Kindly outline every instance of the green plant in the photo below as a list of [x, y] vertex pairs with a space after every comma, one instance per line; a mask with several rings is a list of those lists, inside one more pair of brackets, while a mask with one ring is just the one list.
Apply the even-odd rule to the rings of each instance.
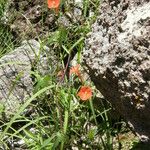
[[[79, 149], [102, 149], [109, 150], [113, 149], [114, 139], [116, 135], [111, 134], [113, 133], [117, 134], [121, 131], [115, 129], [111, 123], [111, 119], [109, 117], [109, 113], [111, 110], [111, 106], [106, 107], [101, 102], [101, 109], [93, 105], [96, 96], [96, 91], [91, 82], [83, 81], [82, 74], [76, 69], [71, 77], [70, 74], [70, 63], [75, 54], [77, 55], [77, 64], [81, 62], [82, 51], [84, 47], [84, 40], [87, 34], [91, 29], [91, 25], [96, 18], [99, 2], [99, 0], [85, 0], [83, 3], [83, 7], [79, 7], [82, 13], [80, 20], [74, 21], [72, 13], [70, 19], [71, 25], [66, 27], [56, 20], [57, 27], [53, 32], [49, 32], [48, 36], [44, 39], [37, 36], [42, 47], [48, 45], [50, 49], [55, 51], [59, 59], [61, 66], [56, 67], [50, 74], [42, 75], [35, 69], [30, 72], [32, 77], [34, 77], [33, 84], [34, 89], [33, 91], [33, 95], [22, 104], [19, 110], [14, 114], [10, 120], [0, 120], [0, 148], [5, 149], [13, 149], [17, 147], [24, 149], [39, 150], [71, 149], [76, 146]], [[69, 1], [62, 1], [60, 12], [56, 16], [57, 19], [63, 15], [69, 17], [67, 13], [68, 12], [75, 7], [74, 3]], [[82, 95], [85, 90], [79, 89], [84, 85], [90, 85], [90, 96], [82, 98]], [[35, 62], [39, 62], [41, 53], [43, 53], [42, 49], [37, 56]], [[93, 10], [95, 15], [91, 16], [89, 11]], [[58, 71], [62, 71], [60, 79], [58, 76]], [[3, 34], [10, 33], [5, 30]], [[6, 39], [6, 45], [10, 42]], [[3, 107], [1, 106], [0, 110], [3, 111]], [[76, 93], [81, 90], [80, 94]], [[18, 143], [22, 141], [22, 145]], [[3, 63], [0, 67], [5, 65]], [[91, 89], [93, 90], [91, 95]]]
[[1, 36], [0, 41], [0, 57], [1, 57], [6, 53], [10, 51], [14, 48], [14, 39], [13, 34], [10, 29], [10, 27], [6, 24], [5, 23], [7, 19], [8, 16], [6, 15], [5, 10], [7, 7], [7, 0], [5, 1], [6, 0], [1, 0], [0, 3], [0, 38]]

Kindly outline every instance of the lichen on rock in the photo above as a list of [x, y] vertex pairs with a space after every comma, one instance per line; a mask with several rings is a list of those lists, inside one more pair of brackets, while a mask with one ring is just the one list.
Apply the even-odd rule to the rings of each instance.
[[[54, 72], [57, 66], [58, 62], [57, 63], [57, 58], [53, 51], [49, 51], [51, 50], [46, 46], [42, 46], [38, 41], [32, 39], [32, 40], [27, 41], [23, 41], [20, 47], [16, 48], [15, 50], [4, 56], [0, 59], [0, 103], [4, 105], [5, 107], [5, 114], [7, 118], [9, 118], [11, 114], [15, 113], [19, 108], [21, 104], [22, 104], [29, 98], [33, 95], [33, 91], [34, 89], [33, 85], [34, 83], [32, 80], [31, 74], [33, 71], [39, 73], [39, 75], [43, 76], [47, 74], [49, 75]], [[35, 70], [32, 68], [36, 68]], [[54, 66], [56, 67], [51, 67]]]
[[92, 31], [88, 36], [86, 43], [86, 47], [83, 53], [83, 62], [89, 71], [90, 76], [92, 80], [100, 91], [105, 97], [106, 99], [110, 101], [115, 108], [125, 119], [139, 136], [141, 140], [145, 142], [149, 142], [150, 138], [150, 95], [150, 4], [149, 0], [102, 0], [100, 7], [100, 15], [97, 19], [97, 21], [93, 24]]

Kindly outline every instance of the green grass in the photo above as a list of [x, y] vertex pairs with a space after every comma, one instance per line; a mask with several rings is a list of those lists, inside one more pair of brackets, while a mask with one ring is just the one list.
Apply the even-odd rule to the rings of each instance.
[[[98, 11], [99, 0], [86, 0], [83, 2], [82, 15], [78, 23], [71, 19], [71, 26], [65, 27], [56, 20], [56, 24], [57, 28], [51, 32], [45, 37], [38, 36], [39, 42], [41, 43], [41, 47], [46, 45], [53, 49], [59, 58], [62, 67], [55, 70], [47, 75], [42, 75], [36, 70], [31, 72], [31, 74], [35, 79], [33, 94], [20, 108], [9, 120], [0, 120], [0, 148], [7, 149], [13, 149], [19, 145], [15, 144], [13, 148], [13, 142], [21, 140], [24, 142], [19, 149], [41, 150], [55, 150], [71, 149], [76, 146], [79, 149], [102, 149], [109, 150], [114, 149], [114, 139], [123, 131], [116, 128], [114, 128], [115, 123], [113, 123], [109, 115], [111, 109], [111, 105], [107, 104], [107, 108], [103, 103], [103, 101], [99, 100], [101, 104], [101, 108], [95, 107], [94, 102], [97, 92], [91, 82], [87, 81], [83, 84], [89, 85], [93, 90], [93, 97], [89, 100], [85, 102], [81, 101], [77, 95], [78, 90], [82, 84], [76, 76], [72, 76], [71, 79], [64, 75], [64, 79], [57, 77], [57, 72], [63, 68], [67, 70], [70, 66], [70, 62], [74, 55], [77, 54], [77, 63], [81, 62], [82, 51], [84, 47], [84, 40], [86, 36], [91, 30], [91, 25], [96, 18]], [[3, 26], [0, 26], [1, 42], [3, 43], [0, 47], [0, 56], [6, 53], [15, 46], [12, 40], [12, 36], [11, 31]], [[69, 9], [72, 9], [72, 4], [68, 3], [71, 1], [64, 1], [65, 12], [61, 11], [56, 17], [66, 16]], [[0, 15], [2, 18], [5, 4], [1, 8]], [[89, 9], [93, 10], [94, 16], [90, 17], [89, 14]], [[119, 147], [120, 141], [115, 140], [117, 147]], [[40, 53], [37, 58], [37, 62], [40, 57]], [[28, 113], [28, 110], [32, 110], [32, 113]]]
[[0, 46], [0, 57], [7, 53], [8, 53], [8, 52], [13, 50], [15, 46], [13, 45], [15, 45], [14, 42], [12, 33], [11, 33], [9, 28], [1, 24], [0, 25], [0, 38], [1, 36], [0, 43], [1, 43]]
[[[87, 147], [91, 149], [95, 148], [101, 148], [105, 147], [105, 149], [111, 149], [112, 145], [112, 138], [111, 134], [112, 130], [109, 125], [107, 116], [104, 109], [103, 113], [98, 110], [93, 108], [92, 100], [85, 102], [81, 102], [76, 96], [77, 90], [74, 86], [73, 80], [71, 85], [68, 83], [65, 87], [54, 82], [50, 81], [51, 86], [47, 85], [40, 90], [40, 89], [29, 99], [24, 103], [18, 111], [12, 118], [9, 122], [2, 125], [1, 128], [5, 128], [0, 137], [1, 141], [6, 149], [7, 148], [9, 139], [21, 139], [25, 141], [25, 144], [28, 149], [68, 149], [74, 146], [83, 149]], [[21, 116], [20, 114], [28, 107], [32, 107], [34, 111], [34, 117], [30, 118], [30, 117]], [[95, 117], [100, 115], [106, 119], [103, 119], [102, 123], [98, 124]], [[25, 124], [20, 128], [16, 129], [16, 125], [21, 123]], [[49, 92], [50, 97], [48, 98], [46, 97]], [[30, 131], [31, 128], [34, 128], [35, 131]], [[47, 95], [43, 93], [47, 91]], [[96, 137], [97, 143], [95, 140]]]
[[2, 17], [5, 9], [5, 4], [8, 2], [4, 0], [1, 0], [0, 3], [0, 19]]
[[14, 49], [15, 42], [12, 31], [11, 31], [9, 26], [6, 24], [5, 23], [5, 18], [7, 21], [6, 13], [5, 15], [5, 10], [7, 7], [7, 0], [1, 0], [0, 3], [0, 38], [1, 36], [0, 41], [0, 57], [1, 57], [5, 54]]

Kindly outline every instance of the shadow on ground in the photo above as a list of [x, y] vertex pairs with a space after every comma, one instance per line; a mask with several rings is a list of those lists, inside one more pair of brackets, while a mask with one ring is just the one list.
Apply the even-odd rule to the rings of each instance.
[[139, 142], [141, 143], [135, 143], [132, 149], [130, 150], [150, 150], [150, 143], [146, 144], [148, 143]]

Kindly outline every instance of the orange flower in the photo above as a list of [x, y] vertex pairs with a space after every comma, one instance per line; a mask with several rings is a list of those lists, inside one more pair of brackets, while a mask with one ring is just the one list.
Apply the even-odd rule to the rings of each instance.
[[48, 6], [48, 8], [52, 9], [50, 8], [54, 9], [56, 10], [54, 11], [58, 12], [59, 7], [60, 3], [60, 0], [47, 0]]
[[81, 74], [79, 70], [80, 66], [78, 63], [76, 66], [71, 67], [69, 74], [69, 75], [76, 74], [76, 76], [78, 76], [82, 83], [83, 81]]
[[91, 98], [92, 96], [92, 89], [88, 86], [82, 86], [77, 94], [77, 96], [79, 96], [81, 100], [85, 101]]
[[72, 75], [73, 74], [77, 74], [75, 75], [80, 76], [80, 70], [79, 72], [80, 65], [78, 64], [75, 66], [71, 67], [70, 72], [69, 74]]

